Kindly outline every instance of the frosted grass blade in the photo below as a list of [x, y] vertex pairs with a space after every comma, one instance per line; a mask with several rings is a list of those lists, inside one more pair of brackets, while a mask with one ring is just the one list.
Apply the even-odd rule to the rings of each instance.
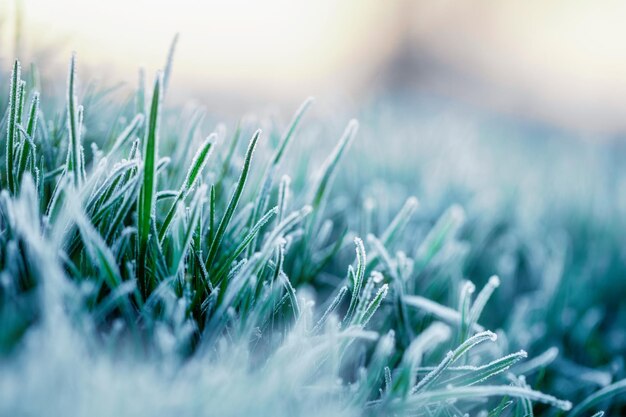
[[158, 147], [161, 103], [162, 81], [162, 75], [159, 71], [156, 76], [152, 98], [149, 117], [149, 122], [145, 134], [142, 156], [143, 158], [143, 182], [138, 201], [138, 206], [137, 210], [138, 216], [138, 249], [137, 272], [140, 287], [144, 297], [147, 296], [147, 292], [150, 285], [146, 274], [148, 243], [150, 237], [151, 227], [151, 223], [154, 216], [157, 176]]
[[5, 163], [6, 167], [7, 185], [8, 189], [13, 193], [15, 192], [14, 165], [15, 139], [17, 134], [18, 114], [18, 104], [20, 101], [20, 95], [19, 97], [21, 78], [21, 66], [19, 61], [15, 59], [14, 63], [11, 78], [9, 102], [9, 114], [7, 122], [6, 162]]
[[177, 204], [184, 199], [199, 179], [200, 175], [206, 164], [212, 147], [212, 144], [216, 137], [216, 134], [211, 134], [200, 147], [195, 155], [181, 187], [167, 214], [159, 232], [159, 242], [162, 243], [175, 213]]
[[82, 168], [80, 128], [76, 90], [76, 54], [72, 54], [69, 66], [68, 84], [67, 93], [67, 121], [69, 136], [69, 140], [68, 153], [66, 165], [67, 171], [72, 173], [73, 183], [76, 188], [80, 188], [82, 181]]
[[243, 167], [238, 180], [236, 188], [232, 195], [225, 212], [224, 213], [218, 227], [213, 236], [210, 246], [207, 259], [205, 263], [207, 269], [210, 269], [213, 264], [219, 246], [235, 211], [242, 194], [248, 175], [252, 158], [256, 145], [262, 131], [257, 130], [250, 141], [246, 154]]

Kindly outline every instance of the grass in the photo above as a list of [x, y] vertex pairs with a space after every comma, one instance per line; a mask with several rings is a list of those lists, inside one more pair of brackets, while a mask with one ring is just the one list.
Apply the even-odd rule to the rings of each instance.
[[[46, 104], [46, 99], [21, 79], [20, 62], [15, 61], [4, 105], [7, 145], [0, 203], [0, 414], [5, 415], [374, 415], [457, 416], [589, 415], [600, 410], [623, 412], [624, 343], [609, 343], [602, 332], [624, 338], [624, 306], [604, 293], [623, 294], [618, 279], [626, 270], [620, 257], [621, 236], [608, 232], [596, 218], [584, 217], [565, 225], [562, 216], [547, 222], [549, 232], [522, 223], [510, 210], [477, 211], [448, 201], [439, 207], [428, 206], [429, 192], [418, 198], [394, 189], [373, 161], [386, 168], [405, 159], [380, 154], [366, 157], [362, 147], [350, 152], [360, 124], [350, 120], [333, 151], [325, 141], [314, 141], [314, 149], [291, 146], [312, 100], [306, 100], [285, 129], [273, 124], [267, 133], [241, 122], [230, 136], [222, 128], [207, 132], [197, 113], [186, 121], [164, 106], [164, 94], [172, 71], [173, 47], [164, 72], [156, 75], [151, 97], [147, 98], [142, 76], [134, 98], [123, 104], [91, 92], [81, 103], [75, 56], [71, 57], [65, 108]], [[307, 158], [329, 152], [325, 162], [312, 174], [300, 169]], [[401, 179], [410, 181], [425, 173], [440, 187], [453, 189], [453, 183], [423, 169]], [[583, 254], [594, 243], [606, 249], [603, 259]], [[551, 233], [556, 229], [576, 241], [562, 246]], [[367, 193], [377, 196], [363, 204], [354, 201]], [[346, 180], [350, 171], [357, 174], [356, 184]], [[378, 178], [383, 188], [367, 188]], [[596, 281], [597, 297], [588, 291]], [[89, 127], [104, 124], [108, 130]]]

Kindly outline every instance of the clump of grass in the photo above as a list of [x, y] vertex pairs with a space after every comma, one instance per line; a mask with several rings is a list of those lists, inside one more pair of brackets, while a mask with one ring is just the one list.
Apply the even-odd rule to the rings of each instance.
[[[300, 158], [286, 153], [311, 99], [299, 109], [274, 150], [262, 145], [264, 135], [258, 128], [251, 135], [240, 164], [236, 157], [247, 128], [238, 125], [229, 143], [222, 143], [218, 132], [204, 134], [191, 158], [183, 151], [163, 158], [164, 140], [186, 129], [165, 123], [163, 98], [172, 67], [173, 48], [164, 75], [157, 73], [150, 101], [140, 82], [135, 105], [123, 107], [127, 122], [105, 137], [93, 137], [95, 151], [89, 157], [82, 148], [85, 110], [80, 106], [75, 56], [71, 56], [66, 109], [57, 113], [21, 80], [19, 60], [14, 63], [6, 115], [7, 143], [0, 207], [0, 348], [3, 353], [0, 387], [1, 414], [49, 413], [80, 415], [84, 402], [97, 399], [107, 414], [292, 415], [532, 415], [535, 410], [549, 415], [572, 408], [571, 402], [529, 387], [524, 377], [543, 370], [555, 360], [556, 347], [523, 366], [528, 353], [522, 349], [509, 353], [515, 334], [489, 332], [481, 321], [501, 280], [493, 275], [474, 298], [474, 283], [432, 273], [445, 262], [455, 266], [463, 245], [460, 234], [467, 215], [459, 205], [452, 205], [431, 224], [416, 225], [417, 198], [410, 196], [392, 219], [362, 238], [345, 239], [351, 234], [335, 225], [359, 213], [351, 207], [337, 215], [332, 187], [357, 133], [358, 123], [352, 120], [318, 172], [295, 190], [288, 175], [278, 177], [284, 158]], [[623, 392], [623, 380], [603, 388], [580, 403], [571, 415], [578, 415]], [[433, 285], [446, 278], [452, 301], [447, 303], [422, 286], [424, 277], [431, 277]], [[81, 386], [47, 384], [74, 375]], [[422, 238], [411, 248], [404, 238], [420, 230]], [[25, 121], [23, 117], [27, 94], [32, 101]], [[72, 357], [79, 359], [83, 369], [73, 369]], [[319, 296], [317, 309], [307, 286]], [[60, 130], [61, 144], [51, 140]], [[256, 166], [266, 166], [259, 176]], [[332, 285], [322, 279], [330, 274]]]

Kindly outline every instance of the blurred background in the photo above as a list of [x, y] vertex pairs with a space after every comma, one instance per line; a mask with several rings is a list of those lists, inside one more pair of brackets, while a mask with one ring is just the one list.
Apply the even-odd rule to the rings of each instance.
[[309, 95], [316, 96], [323, 109], [362, 103], [388, 96], [420, 96], [435, 97], [492, 114], [550, 126], [587, 137], [613, 139], [626, 132], [626, 20], [626, 2], [615, 0], [592, 2], [565, 0], [385, 0], [320, 0], [314, 1], [272, 0], [260, 1], [138, 0], [85, 1], [81, 0], [3, 0], [0, 4], [0, 43], [4, 60], [17, 53], [25, 62], [37, 56], [38, 65], [65, 71], [70, 51], [78, 51], [81, 70], [93, 77], [124, 82], [129, 88], [136, 85], [138, 65], [144, 66], [149, 77], [163, 65], [173, 34], [180, 33], [171, 88], [173, 102], [196, 98], [213, 113], [230, 115], [271, 105], [291, 109]]

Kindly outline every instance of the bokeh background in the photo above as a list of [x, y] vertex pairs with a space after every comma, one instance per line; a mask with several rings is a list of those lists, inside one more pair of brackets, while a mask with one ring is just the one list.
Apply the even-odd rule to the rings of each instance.
[[0, 4], [0, 43], [4, 60], [17, 53], [23, 58], [37, 56], [38, 64], [64, 71], [70, 51], [78, 51], [81, 69], [94, 77], [136, 85], [138, 65], [143, 65], [149, 75], [162, 66], [172, 37], [179, 32], [171, 101], [198, 99], [213, 113], [227, 115], [271, 105], [290, 109], [311, 94], [326, 108], [358, 104], [389, 95], [416, 95], [441, 98], [481, 111], [550, 126], [589, 138], [613, 140], [626, 132], [626, 66], [626, 3], [618, 0], [591, 2], [560, 0], [387, 0], [319, 0], [312, 2], [281, 0], [254, 1], [146, 0], [83, 1], [79, 0], [3, 0]]

